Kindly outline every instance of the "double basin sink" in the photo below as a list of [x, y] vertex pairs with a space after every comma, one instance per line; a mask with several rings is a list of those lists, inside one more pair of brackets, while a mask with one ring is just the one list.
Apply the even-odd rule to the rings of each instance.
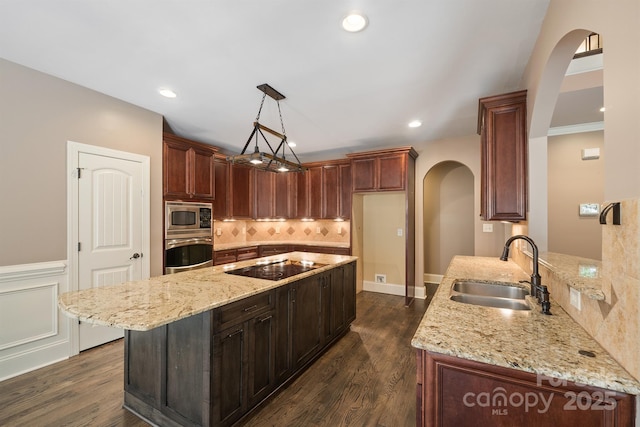
[[529, 291], [515, 284], [500, 282], [496, 282], [477, 280], [455, 280], [452, 286], [451, 291], [450, 300], [462, 303], [496, 308], [516, 310], [532, 310], [526, 299]]

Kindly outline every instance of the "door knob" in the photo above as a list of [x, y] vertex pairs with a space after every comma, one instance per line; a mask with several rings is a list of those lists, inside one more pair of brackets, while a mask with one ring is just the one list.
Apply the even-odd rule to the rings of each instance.
[[134, 253], [132, 257], [130, 257], [130, 261], [132, 259], [137, 259], [142, 257], [142, 255], [138, 253]]

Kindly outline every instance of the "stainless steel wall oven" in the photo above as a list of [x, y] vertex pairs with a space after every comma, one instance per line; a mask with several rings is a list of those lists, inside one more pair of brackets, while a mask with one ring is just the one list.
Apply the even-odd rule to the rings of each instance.
[[166, 201], [165, 206], [165, 274], [212, 266], [213, 245], [212, 236], [212, 203]]

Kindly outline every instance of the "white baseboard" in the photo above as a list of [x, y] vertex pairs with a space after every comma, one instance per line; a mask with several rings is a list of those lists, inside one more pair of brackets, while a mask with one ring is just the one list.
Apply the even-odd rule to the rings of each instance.
[[426, 283], [431, 283], [440, 284], [443, 278], [443, 275], [425, 273], [423, 275], [423, 281]]
[[0, 330], [0, 381], [19, 375], [68, 358], [70, 354], [70, 319], [63, 315], [57, 306], [57, 299], [60, 294], [68, 291], [68, 277], [66, 261], [57, 261], [0, 267], [0, 319], [3, 326]]
[[[363, 290], [366, 291], [375, 292], [393, 295], [405, 296], [405, 285], [394, 284], [386, 283], [378, 283], [371, 281], [363, 281]], [[425, 299], [426, 297], [425, 286], [416, 286], [415, 293], [415, 298], [420, 299]]]

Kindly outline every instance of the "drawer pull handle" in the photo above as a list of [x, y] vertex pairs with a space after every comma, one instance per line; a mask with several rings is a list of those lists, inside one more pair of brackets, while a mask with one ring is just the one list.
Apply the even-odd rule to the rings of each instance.
[[257, 305], [254, 305], [246, 308], [244, 308], [244, 312], [247, 312], [255, 310], [257, 307]]
[[228, 334], [226, 338], [230, 338], [243, 332], [242, 328], [241, 330], [240, 328], [239, 330], [237, 330], [229, 334]]
[[270, 315], [266, 317], [258, 320], [258, 323], [262, 323], [272, 318], [274, 316]]

